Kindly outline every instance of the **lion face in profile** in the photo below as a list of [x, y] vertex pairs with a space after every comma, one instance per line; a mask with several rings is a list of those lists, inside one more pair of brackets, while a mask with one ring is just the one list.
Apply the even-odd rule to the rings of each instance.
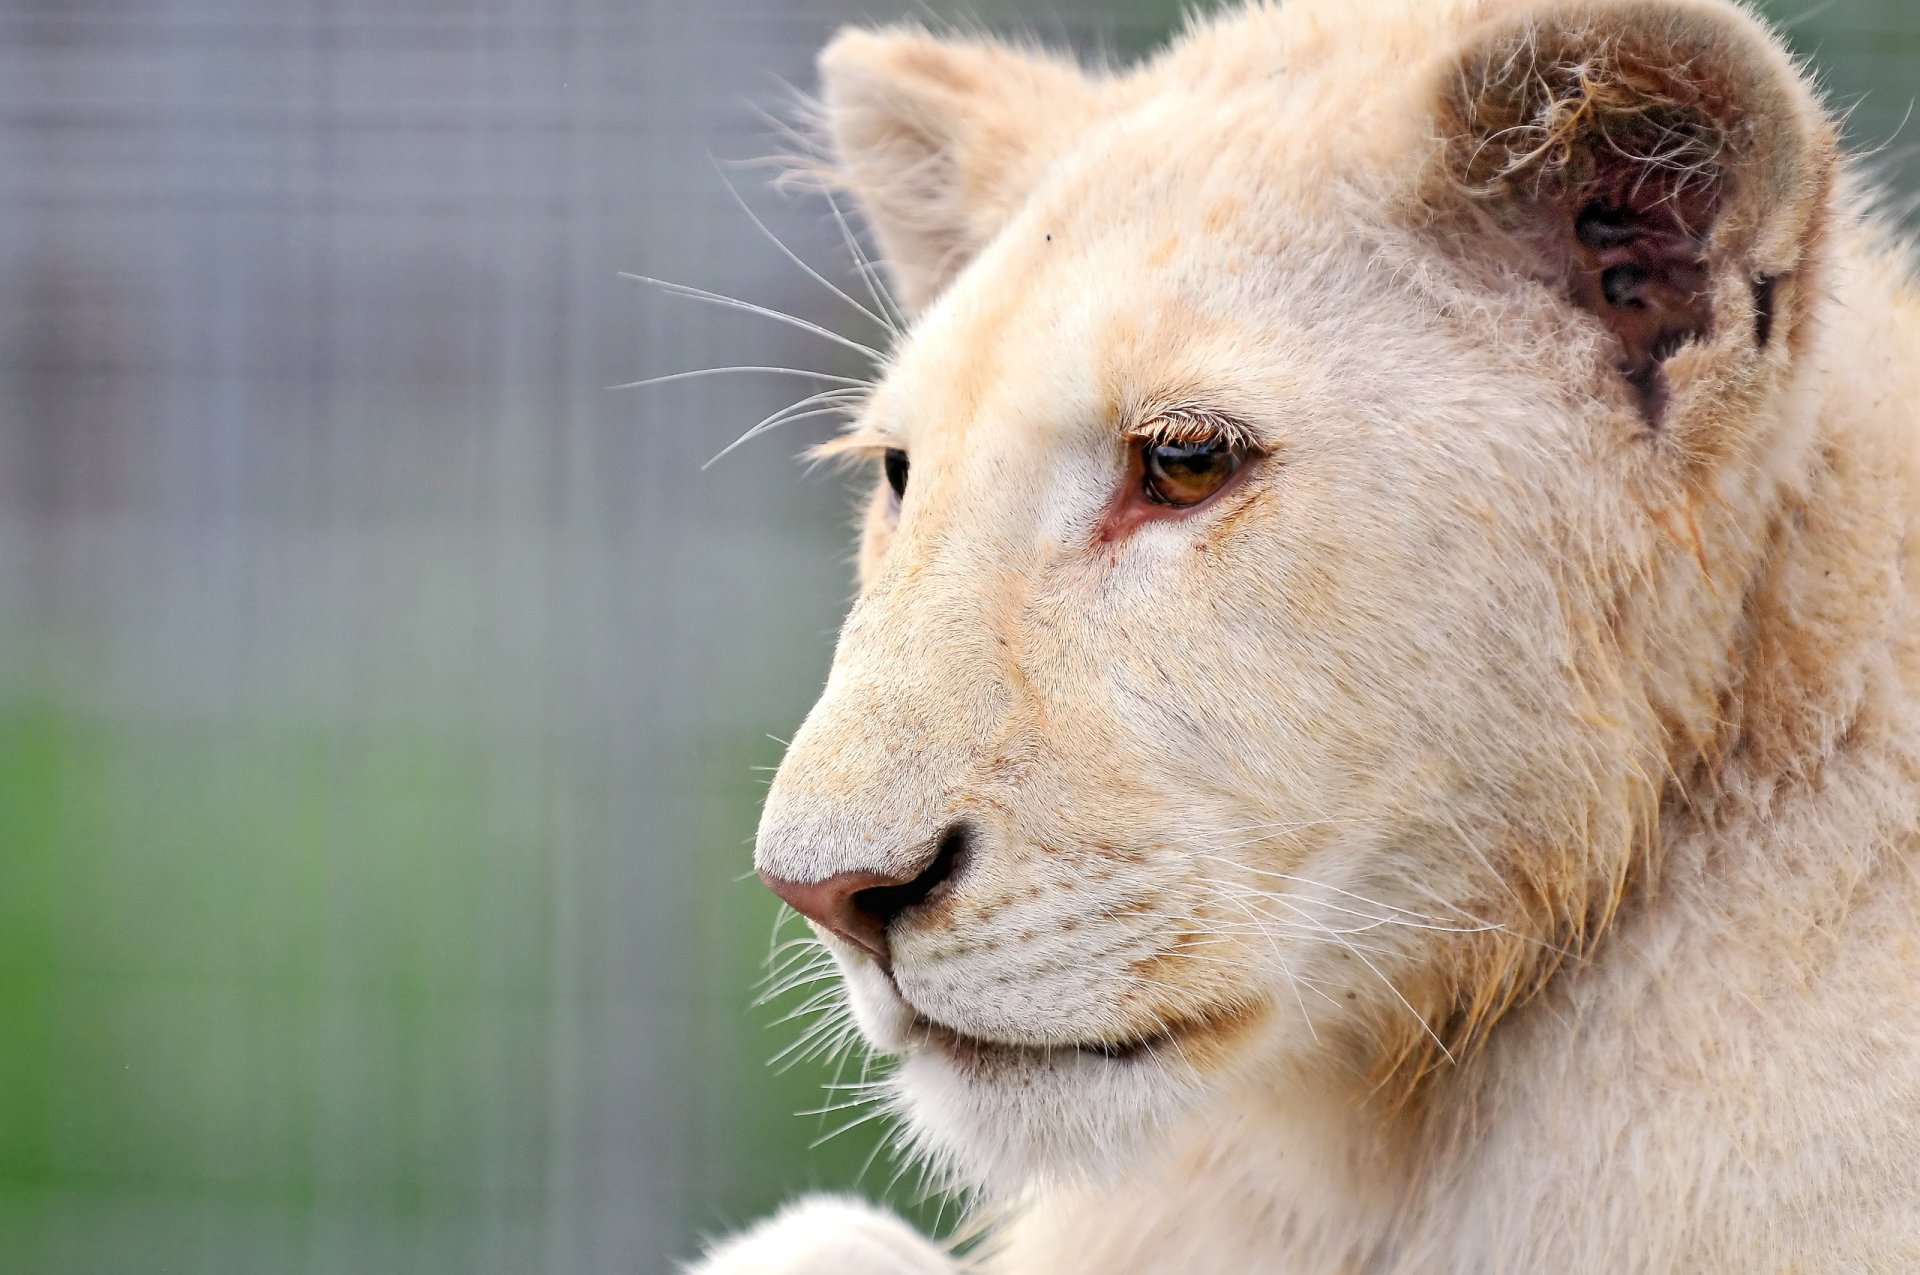
[[915, 321], [839, 451], [872, 457], [880, 477], [864, 519], [860, 587], [824, 691], [779, 769], [758, 835], [761, 875], [815, 923], [841, 966], [855, 1018], [875, 1048], [902, 1056], [894, 1083], [922, 1141], [984, 1183], [1099, 1167], [1234, 1092], [1345, 1083], [1382, 1102], [1406, 1102], [1600, 935], [1655, 846], [1662, 785], [1712, 747], [1745, 569], [1779, 493], [1774, 457], [1797, 443], [1777, 421], [1830, 142], [1782, 55], [1730, 10], [1666, 3], [1656, 24], [1627, 4], [1569, 4], [1523, 19], [1495, 2], [1419, 5], [1370, 30], [1367, 7], [1302, 2], [1198, 29], [1161, 59], [1126, 75], [1095, 75], [1039, 54], [909, 32], [845, 34], [824, 54], [825, 114], [845, 185], [859, 197]]

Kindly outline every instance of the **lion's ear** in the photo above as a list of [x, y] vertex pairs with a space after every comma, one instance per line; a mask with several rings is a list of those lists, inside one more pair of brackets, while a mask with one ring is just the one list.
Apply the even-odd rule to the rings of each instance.
[[1651, 426], [1678, 419], [1696, 398], [1742, 400], [1768, 359], [1792, 340], [1810, 298], [1804, 279], [1824, 228], [1834, 167], [1834, 142], [1824, 114], [1782, 48], [1764, 27], [1726, 0], [1551, 0], [1495, 20], [1472, 37], [1444, 89], [1440, 118], [1450, 196], [1464, 195], [1481, 222], [1498, 230], [1505, 251], [1605, 327], [1612, 339], [1618, 371], [1633, 402]]
[[917, 310], [930, 301], [1018, 207], [1050, 162], [1095, 112], [1098, 93], [1093, 81], [1068, 62], [986, 41], [948, 41], [912, 30], [868, 31], [849, 28], [828, 45], [819, 58], [827, 130], [836, 154], [838, 181], [855, 193], [870, 220], [890, 272], [908, 308]]

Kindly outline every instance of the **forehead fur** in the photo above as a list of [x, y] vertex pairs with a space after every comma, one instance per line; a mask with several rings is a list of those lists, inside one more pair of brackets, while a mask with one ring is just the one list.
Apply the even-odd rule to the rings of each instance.
[[[1583, 33], [1582, 25], [1655, 29], [1658, 55], [1732, 69], [1727, 82], [1688, 86], [1702, 100], [1733, 99], [1749, 136], [1784, 123], [1807, 144], [1775, 146], [1773, 169], [1749, 163], [1749, 184], [1769, 186], [1770, 208], [1827, 171], [1804, 160], [1821, 115], [1782, 53], [1724, 6], [1660, 0], [1643, 21], [1633, 0], [1553, 6], [1553, 32], [1535, 25], [1540, 5], [1510, 0], [1357, 3], [1293, 0], [1200, 20], [1161, 57], [1125, 74], [1087, 73], [1027, 52], [902, 34], [849, 33], [824, 56], [848, 182], [868, 205], [898, 279], [923, 306], [874, 417], [893, 429], [963, 431], [982, 416], [1030, 429], [1121, 424], [1162, 403], [1238, 394], [1251, 404], [1283, 402], [1304, 385], [1342, 396], [1397, 385], [1373, 356], [1355, 379], [1315, 364], [1316, 353], [1350, 365], [1395, 345], [1421, 347], [1421, 330], [1450, 325], [1485, 374], [1568, 378], [1596, 360], [1603, 333], [1568, 323], [1537, 294], [1473, 286], [1489, 267], [1542, 276], [1510, 243], [1474, 231], [1474, 218], [1499, 220], [1482, 156], [1495, 152], [1524, 177], [1528, 131], [1481, 121], [1502, 92], [1517, 102], [1538, 70], [1527, 61], [1558, 37], [1576, 52], [1611, 49], [1614, 36]], [[1809, 184], [1791, 216], [1728, 218], [1723, 229], [1766, 275], [1791, 270], [1820, 191]], [[911, 98], [926, 150], [892, 139], [875, 152], [858, 149], [901, 110]], [[965, 229], [938, 231], [959, 206]], [[1013, 397], [983, 413], [996, 386]], [[1559, 104], [1577, 117], [1590, 103]]]
[[[1389, 104], [1369, 104], [1396, 127], [1371, 129], [1365, 154], [1346, 140], [1356, 128], [1352, 104], [1333, 101], [1304, 77], [1273, 73], [1306, 31], [1316, 43], [1325, 36], [1304, 16], [1263, 7], [1236, 20], [1254, 39], [1235, 40], [1221, 24], [1201, 28], [1164, 59], [1126, 78], [1088, 80], [1101, 105], [1071, 140], [1045, 137], [1042, 144], [1057, 147], [1032, 174], [1033, 185], [917, 319], [875, 404], [875, 420], [928, 444], [929, 417], [950, 434], [984, 418], [1044, 431], [1074, 422], [1106, 429], [1192, 399], [1253, 417], [1261, 404], [1285, 401], [1317, 377], [1309, 342], [1289, 341], [1287, 359], [1271, 357], [1281, 333], [1342, 324], [1345, 338], [1378, 340], [1362, 327], [1394, 320], [1350, 303], [1371, 276], [1376, 293], [1406, 284], [1389, 263], [1413, 250], [1389, 251], [1385, 241], [1405, 231], [1381, 201], [1375, 174], [1404, 173], [1428, 127]], [[1231, 65], [1215, 60], [1222, 49], [1234, 51]]]

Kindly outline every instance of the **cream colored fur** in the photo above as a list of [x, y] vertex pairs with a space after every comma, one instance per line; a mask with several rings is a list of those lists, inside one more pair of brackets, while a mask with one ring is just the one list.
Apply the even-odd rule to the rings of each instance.
[[[1864, 216], [1821, 107], [1768, 31], [1722, 0], [1296, 0], [1208, 19], [1138, 70], [1093, 74], [1036, 53], [903, 31], [843, 34], [821, 58], [828, 127], [916, 319], [846, 447], [908, 451], [912, 476], [897, 510], [882, 485], [866, 518], [861, 583], [826, 689], [780, 769], [761, 824], [758, 866], [787, 880], [917, 869], [931, 840], [964, 821], [972, 842], [950, 891], [893, 926], [894, 973], [833, 941], [855, 1015], [876, 1051], [903, 1055], [893, 1083], [919, 1146], [973, 1188], [987, 1239], [964, 1263], [857, 1205], [818, 1200], [714, 1251], [704, 1274], [1231, 1272], [1485, 1275], [1920, 1271], [1920, 637], [1913, 618], [1920, 480], [1920, 306], [1907, 265]], [[1651, 421], [1625, 389], [1608, 330], [1562, 286], [1554, 203], [1624, 149], [1679, 192], [1716, 192], [1706, 257], [1712, 328], [1665, 360], [1666, 408]], [[1239, 421], [1266, 451], [1244, 483], [1192, 514], [1105, 533], [1133, 431], [1166, 416]], [[1078, 1047], [1151, 1039], [1124, 1058]], [[943, 1048], [927, 1022], [977, 1042]]]

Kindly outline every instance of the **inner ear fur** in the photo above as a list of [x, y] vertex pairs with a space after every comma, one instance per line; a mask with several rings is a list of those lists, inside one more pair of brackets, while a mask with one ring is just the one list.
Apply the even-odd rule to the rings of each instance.
[[[1715, 355], [1718, 383], [1697, 386], [1709, 396], [1751, 387], [1771, 350], [1792, 340], [1805, 291], [1801, 285], [1824, 224], [1835, 146], [1823, 113], [1778, 43], [1756, 20], [1723, 0], [1591, 0], [1545, 4], [1498, 19], [1471, 39], [1444, 87], [1439, 121], [1450, 197], [1464, 196], [1477, 224], [1495, 228], [1510, 259], [1598, 321], [1609, 333], [1618, 377], [1635, 409], [1652, 428], [1670, 427], [1684, 378], [1676, 354], [1689, 347]], [[1715, 380], [1698, 358], [1685, 361], [1691, 379]]]
[[873, 31], [849, 28], [832, 40], [819, 57], [823, 117], [836, 165], [830, 179], [853, 193], [866, 215], [901, 299], [911, 311], [923, 308], [1004, 224], [1039, 181], [1046, 167], [1090, 121], [1098, 105], [1098, 86], [1070, 60], [985, 39], [944, 39], [910, 27]]

